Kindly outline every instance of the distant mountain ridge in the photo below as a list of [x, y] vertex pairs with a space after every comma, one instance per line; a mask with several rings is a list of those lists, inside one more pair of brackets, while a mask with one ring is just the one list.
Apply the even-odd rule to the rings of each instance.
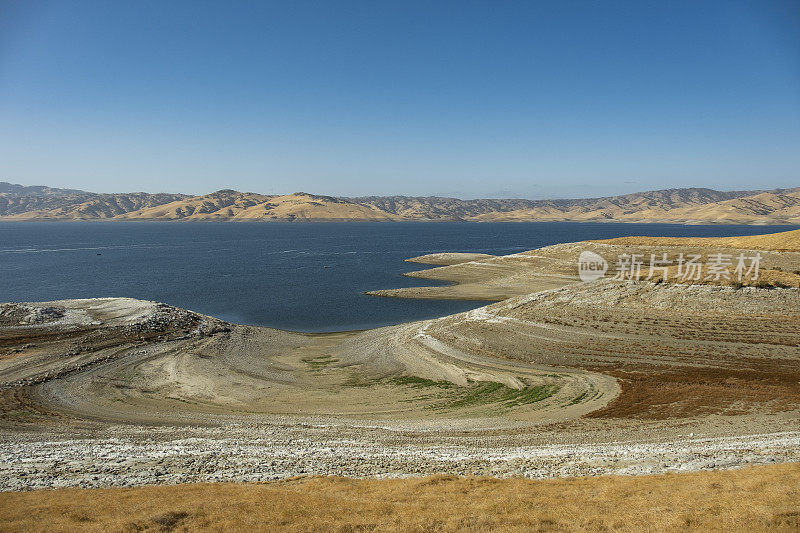
[[0, 220], [115, 220], [334, 221], [356, 220], [369, 221], [593, 221], [776, 224], [800, 224], [800, 188], [748, 191], [719, 191], [702, 188], [667, 189], [600, 198], [541, 200], [511, 199], [486, 199], [462, 200], [458, 198], [395, 196], [335, 197], [298, 192], [286, 195], [266, 195], [227, 189], [200, 196], [164, 193], [98, 193], [41, 186], [25, 186], [0, 181]]
[[52, 188], [45, 186], [26, 186], [4, 182], [0, 182], [0, 194], [4, 194], [17, 197], [24, 196], [55, 196], [62, 197], [80, 194], [89, 194], [84, 191], [77, 190]]

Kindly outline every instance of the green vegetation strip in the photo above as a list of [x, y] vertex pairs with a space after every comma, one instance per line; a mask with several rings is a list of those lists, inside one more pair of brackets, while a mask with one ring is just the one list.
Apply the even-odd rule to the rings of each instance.
[[458, 386], [448, 381], [436, 381], [415, 376], [402, 376], [400, 377], [392, 378], [391, 380], [394, 384], [399, 385], [410, 386], [416, 388], [434, 387], [442, 389], [450, 389]]
[[[436, 381], [413, 376], [402, 376], [391, 380], [394, 384], [418, 389], [431, 388], [439, 389], [447, 392], [438, 397], [446, 403], [430, 407], [432, 408], [445, 409], [472, 407], [499, 404], [505, 407], [513, 407], [535, 403], [551, 397], [559, 389], [556, 384], [545, 384], [533, 386], [528, 386], [520, 390], [509, 387], [501, 383], [493, 382], [472, 382], [466, 387], [459, 386], [447, 381]], [[419, 399], [431, 399], [430, 395]]]
[[314, 358], [302, 359], [302, 361], [306, 364], [313, 370], [321, 370], [330, 364], [339, 361], [328, 354], [327, 355]]

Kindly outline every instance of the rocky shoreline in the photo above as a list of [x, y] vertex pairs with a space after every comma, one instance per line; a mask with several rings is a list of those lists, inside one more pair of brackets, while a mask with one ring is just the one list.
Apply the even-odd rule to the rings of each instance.
[[635, 475], [737, 468], [746, 466], [800, 461], [800, 431], [733, 437], [699, 438], [687, 437], [659, 442], [613, 442], [602, 444], [569, 444], [538, 446], [497, 446], [406, 440], [368, 430], [360, 433], [354, 429], [240, 425], [214, 428], [114, 428], [104, 437], [76, 438], [61, 434], [1, 434], [0, 476], [4, 481], [1, 490], [8, 491], [72, 487], [93, 488], [205, 482], [260, 482], [302, 476], [341, 476], [357, 478], [382, 478], [447, 474], [469, 476], [544, 478], [609, 475]]

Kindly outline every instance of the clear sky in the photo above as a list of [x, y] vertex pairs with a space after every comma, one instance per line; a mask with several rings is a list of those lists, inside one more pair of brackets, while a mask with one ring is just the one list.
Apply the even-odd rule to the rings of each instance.
[[391, 194], [545, 198], [597, 196], [671, 187], [701, 186], [728, 190], [800, 186], [800, 0], [538, 1], [266, 1], [86, 0], [72, 1], [0, 0], [0, 180], [109, 192], [139, 190], [202, 193], [224, 188], [270, 193], [301, 191], [339, 195]]

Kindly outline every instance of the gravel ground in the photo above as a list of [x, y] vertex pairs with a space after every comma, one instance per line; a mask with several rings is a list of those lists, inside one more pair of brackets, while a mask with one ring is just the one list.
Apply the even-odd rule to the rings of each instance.
[[270, 425], [252, 426], [235, 425], [214, 428], [140, 427], [110, 428], [103, 432], [114, 436], [87, 436], [80, 438], [61, 433], [0, 434], [0, 477], [3, 491], [69, 487], [99, 487], [229, 481], [254, 482], [310, 475], [332, 475], [354, 477], [402, 477], [441, 474], [539, 478], [620, 474], [629, 475], [734, 468], [750, 465], [800, 461], [800, 431], [734, 437], [694, 438], [691, 434], [659, 442], [621, 442], [527, 446], [499, 446], [433, 439], [410, 439], [381, 429]]

